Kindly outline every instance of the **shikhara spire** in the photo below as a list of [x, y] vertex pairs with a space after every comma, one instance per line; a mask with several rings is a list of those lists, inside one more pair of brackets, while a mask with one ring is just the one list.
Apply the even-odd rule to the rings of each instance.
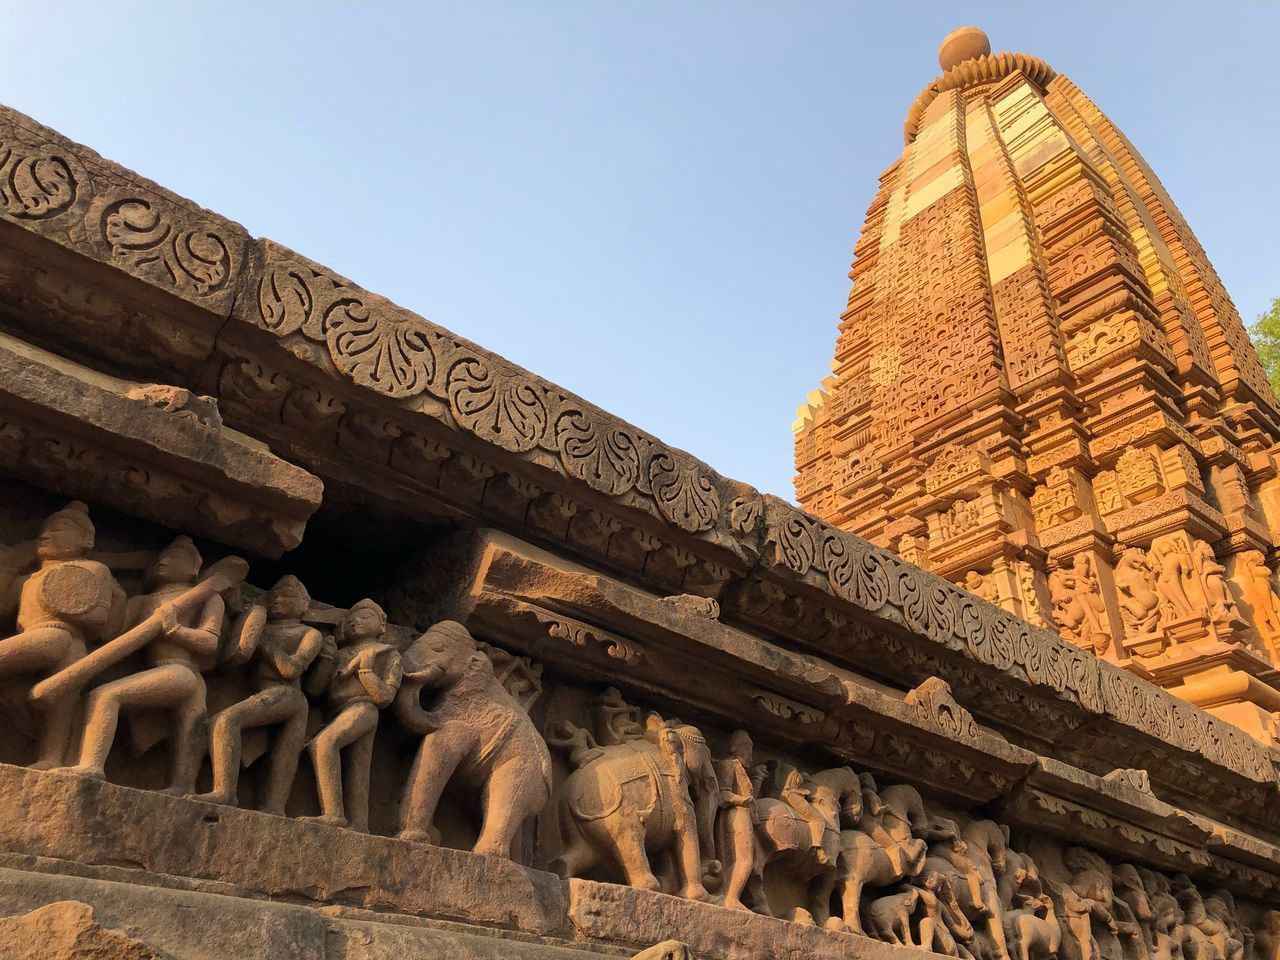
[[864, 536], [1109, 659], [1119, 661], [1268, 739], [1280, 695], [1265, 679], [1280, 654], [1280, 610], [1269, 565], [1280, 521], [1276, 458], [1280, 410], [1235, 308], [1199, 243], [1150, 167], [1119, 129], [1069, 80], [1033, 55], [991, 52], [985, 33], [967, 26], [947, 36], [938, 53], [943, 73], [922, 90], [908, 110], [902, 155], [885, 171], [855, 251], [852, 289], [837, 340], [832, 374], [801, 408], [796, 425], [797, 498], [810, 512]]

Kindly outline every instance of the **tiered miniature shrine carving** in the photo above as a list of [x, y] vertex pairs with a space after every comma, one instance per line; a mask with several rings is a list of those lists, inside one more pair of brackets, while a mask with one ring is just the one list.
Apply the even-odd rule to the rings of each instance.
[[1110, 120], [1072, 83], [1044, 62], [1025, 54], [992, 54], [984, 34], [969, 27], [949, 37], [939, 53], [943, 74], [922, 91], [909, 111], [902, 156], [886, 170], [857, 245], [848, 306], [841, 319], [832, 374], [808, 400], [796, 421], [796, 496], [808, 511], [902, 554], [987, 599], [1145, 677], [1269, 741], [1280, 698], [1275, 551], [1280, 539], [1280, 409], [1232, 303], [1197, 240], [1146, 162]]
[[[1012, 490], [983, 485], [998, 456], [953, 445], [929, 462], [934, 513], [901, 534], [902, 557], [737, 481], [327, 270], [157, 188], [13, 112], [0, 111], [0, 619], [0, 942], [12, 954], [38, 940], [57, 958], [102, 953], [197, 960], [230, 955], [366, 960], [422, 955], [573, 960], [602, 955], [661, 960], [940, 955], [970, 960], [1279, 960], [1280, 751], [1105, 660], [1114, 621], [1159, 648], [1174, 625], [1204, 624], [1233, 636], [1251, 622], [1280, 622], [1263, 546], [1218, 558], [1206, 528], [1162, 530], [1149, 549], [1075, 551], [1048, 571], [1034, 543], [986, 568], [965, 560], [997, 534]], [[1060, 467], [1036, 510], [1075, 522], [1079, 474]], [[1048, 82], [1035, 61], [1004, 56], [967, 70]], [[1149, 504], [1152, 457], [1116, 495]], [[968, 591], [913, 564], [949, 564]]]

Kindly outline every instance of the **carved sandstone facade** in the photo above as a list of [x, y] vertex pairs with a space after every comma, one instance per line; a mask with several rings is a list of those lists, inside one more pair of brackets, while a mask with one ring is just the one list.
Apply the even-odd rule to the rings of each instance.
[[[326, 269], [170, 194], [10, 110], [0, 112], [0, 598], [0, 950], [43, 960], [109, 951], [124, 957], [386, 960], [408, 956], [569, 960], [632, 955], [648, 960], [947, 956], [1007, 960], [1273, 960], [1280, 933], [1280, 751], [1044, 628], [1058, 608], [1084, 637], [1097, 632], [1103, 568], [1086, 558], [1067, 567], [1035, 619], [1020, 619], [887, 550], [748, 486]], [[1186, 595], [1229, 610], [1207, 556], [1159, 556]], [[1139, 621], [1150, 598], [1133, 591]]]
[[796, 425], [797, 496], [806, 510], [902, 554], [995, 603], [1232, 721], [1268, 742], [1279, 703], [1280, 629], [1273, 563], [1280, 532], [1280, 408], [1227, 293], [1193, 234], [1145, 161], [1106, 116], [1064, 76], [1031, 55], [990, 52], [982, 32], [967, 27], [948, 38], [939, 56], [944, 72], [921, 92], [908, 113], [903, 154], [885, 173], [856, 248], [852, 291], [840, 327], [832, 375], [801, 409]]

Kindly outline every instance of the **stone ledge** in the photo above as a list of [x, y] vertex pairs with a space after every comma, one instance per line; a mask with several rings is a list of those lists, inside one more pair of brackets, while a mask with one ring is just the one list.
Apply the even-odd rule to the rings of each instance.
[[384, 911], [461, 920], [544, 935], [563, 934], [569, 929], [565, 885], [553, 875], [466, 852], [355, 833], [346, 829], [173, 797], [61, 773], [43, 773], [0, 764], [0, 808], [10, 813], [0, 818], [0, 851], [92, 864], [130, 866], [150, 873], [219, 881], [253, 893], [286, 900], [346, 904]]
[[686, 942], [698, 958], [714, 957], [729, 960], [745, 960], [762, 957], [792, 957], [810, 960], [843, 960], [853, 955], [862, 960], [928, 960], [939, 955], [917, 949], [897, 946], [853, 934], [833, 932], [813, 926], [723, 908], [660, 894], [656, 895], [621, 886], [577, 879], [569, 881], [569, 913], [575, 929], [583, 938], [623, 944], [636, 949], [653, 944], [652, 930], [668, 930], [670, 936]]
[[[377, 960], [399, 956], [564, 958], [602, 953], [629, 954], [667, 939], [683, 939], [701, 960], [738, 960], [765, 955], [837, 960], [855, 953], [870, 960], [918, 960], [932, 955], [862, 937], [611, 884], [559, 878], [503, 860], [185, 799], [73, 776], [0, 764], [0, 849], [0, 914], [24, 912], [62, 899], [93, 903], [103, 926], [119, 928], [184, 960], [221, 960], [243, 943], [292, 944], [281, 952], [245, 953], [301, 960]], [[181, 931], [166, 926], [176, 914], [184, 918]]]

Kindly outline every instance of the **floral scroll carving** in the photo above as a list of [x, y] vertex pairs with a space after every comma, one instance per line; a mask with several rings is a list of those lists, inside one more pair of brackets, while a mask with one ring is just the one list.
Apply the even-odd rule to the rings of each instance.
[[100, 215], [100, 228], [113, 257], [180, 290], [187, 289], [200, 296], [221, 290], [227, 285], [231, 272], [231, 253], [225, 239], [216, 232], [199, 224], [185, 226], [177, 224], [159, 205], [140, 197], [127, 197], [107, 204]]
[[0, 205], [9, 216], [19, 219], [38, 220], [53, 218], [71, 208], [77, 198], [79, 185], [69, 159], [46, 147], [32, 150], [18, 144], [0, 140]]

